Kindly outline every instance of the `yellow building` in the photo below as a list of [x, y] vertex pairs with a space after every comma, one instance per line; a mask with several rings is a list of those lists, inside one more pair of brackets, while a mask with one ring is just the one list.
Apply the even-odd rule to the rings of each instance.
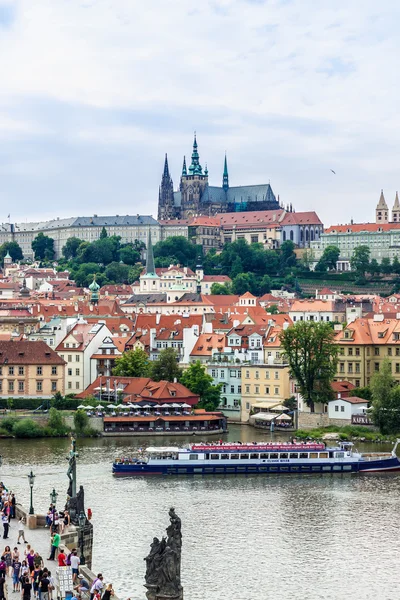
[[65, 362], [44, 341], [0, 341], [0, 396], [7, 397], [51, 398], [56, 392], [65, 393], [64, 386]]
[[241, 368], [242, 392], [241, 405], [241, 422], [248, 422], [253, 408], [256, 404], [262, 402], [265, 409], [269, 405], [272, 407], [283, 402], [290, 397], [290, 386], [289, 367], [283, 360], [277, 359], [269, 359], [270, 364], [250, 365], [243, 365]]
[[400, 382], [400, 319], [387, 319], [381, 314], [376, 314], [373, 319], [361, 318], [357, 319], [343, 330], [336, 334], [336, 342], [339, 346], [337, 374], [335, 380], [340, 381], [349, 381], [357, 387], [363, 387], [369, 385], [372, 375], [380, 369], [380, 365], [384, 358], [389, 358], [392, 365], [392, 374], [399, 384]]

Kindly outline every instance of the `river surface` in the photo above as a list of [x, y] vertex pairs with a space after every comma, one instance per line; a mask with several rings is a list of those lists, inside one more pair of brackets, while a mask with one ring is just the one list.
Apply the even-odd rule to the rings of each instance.
[[[93, 571], [102, 571], [121, 599], [144, 600], [143, 578], [145, 569], [144, 559], [154, 536], [160, 537], [168, 524], [168, 508], [173, 505], [182, 520], [183, 538], [182, 577], [186, 600], [304, 600], [337, 599], [388, 600], [400, 597], [399, 554], [400, 539], [399, 531], [400, 475], [363, 475], [220, 476], [177, 478], [114, 478], [110, 470], [114, 456], [129, 454], [132, 448], [144, 445], [177, 444], [177, 438], [96, 439], [78, 441], [78, 484], [85, 484], [85, 505], [93, 510], [94, 540]], [[0, 476], [16, 493], [18, 501], [29, 507], [29, 484], [26, 476], [32, 467], [35, 474], [34, 505], [36, 512], [45, 512], [49, 504], [49, 495], [54, 485], [62, 499], [68, 486], [66, 473], [69, 439], [41, 439], [32, 441], [0, 440], [0, 451], [4, 460]], [[261, 440], [270, 435], [250, 428], [231, 425], [227, 440]], [[375, 444], [362, 449], [383, 449]]]

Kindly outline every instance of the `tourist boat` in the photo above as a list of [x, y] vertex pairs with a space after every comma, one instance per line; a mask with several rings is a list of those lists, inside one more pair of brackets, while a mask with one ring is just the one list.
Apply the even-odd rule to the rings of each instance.
[[396, 451], [399, 441], [398, 439], [391, 453], [359, 453], [350, 442], [340, 442], [337, 447], [328, 447], [323, 443], [263, 443], [222, 443], [215, 444], [199, 443], [180, 448], [176, 447], [151, 447], [139, 452], [135, 458], [118, 458], [113, 464], [113, 473], [118, 476], [139, 475], [187, 475], [254, 474], [326, 473], [354, 473], [391, 472], [400, 471], [400, 462], [396, 455]]

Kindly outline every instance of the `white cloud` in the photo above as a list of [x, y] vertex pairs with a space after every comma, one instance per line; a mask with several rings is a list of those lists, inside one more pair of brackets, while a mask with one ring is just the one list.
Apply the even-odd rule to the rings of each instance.
[[[14, 0], [15, 16], [0, 31], [0, 154], [3, 196], [32, 218], [48, 212], [50, 203], [69, 192], [68, 212], [81, 210], [84, 196], [86, 209], [100, 214], [117, 205], [120, 212], [138, 211], [155, 212], [158, 186], [164, 151], [168, 151], [177, 186], [182, 155], [190, 152], [192, 130], [197, 128], [202, 162], [207, 162], [213, 184], [221, 178], [223, 151], [227, 149], [233, 185], [270, 180], [276, 193], [300, 209], [316, 209], [326, 224], [338, 221], [371, 219], [381, 186], [387, 189], [389, 200], [399, 186], [396, 157], [399, 124], [397, 113], [398, 68], [395, 61], [400, 48], [396, 27], [400, 14], [400, 5], [392, 0], [382, 0], [378, 6], [371, 0], [339, 0], [333, 4], [304, 0], [281, 1], [227, 0], [152, 0], [146, 4], [139, 0]], [[46, 186], [38, 186], [38, 171], [55, 162]], [[22, 181], [14, 182], [17, 171]], [[333, 179], [329, 168], [337, 170]], [[35, 159], [31, 170], [26, 165]]]

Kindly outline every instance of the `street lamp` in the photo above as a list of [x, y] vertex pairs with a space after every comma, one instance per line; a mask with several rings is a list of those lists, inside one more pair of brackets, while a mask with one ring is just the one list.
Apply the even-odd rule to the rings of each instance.
[[84, 529], [86, 522], [86, 517], [85, 512], [81, 511], [78, 516], [78, 520], [80, 531], [80, 565], [85, 565], [84, 548]]
[[30, 505], [29, 514], [32, 515], [34, 514], [33, 501], [33, 490], [35, 475], [34, 476], [32, 469], [30, 473], [28, 476], [27, 475], [29, 481], [30, 489]]
[[53, 490], [50, 494], [50, 500], [53, 507], [52, 514], [52, 533], [55, 533], [55, 508], [58, 495], [58, 494], [55, 490], [55, 488], [53, 488]]

